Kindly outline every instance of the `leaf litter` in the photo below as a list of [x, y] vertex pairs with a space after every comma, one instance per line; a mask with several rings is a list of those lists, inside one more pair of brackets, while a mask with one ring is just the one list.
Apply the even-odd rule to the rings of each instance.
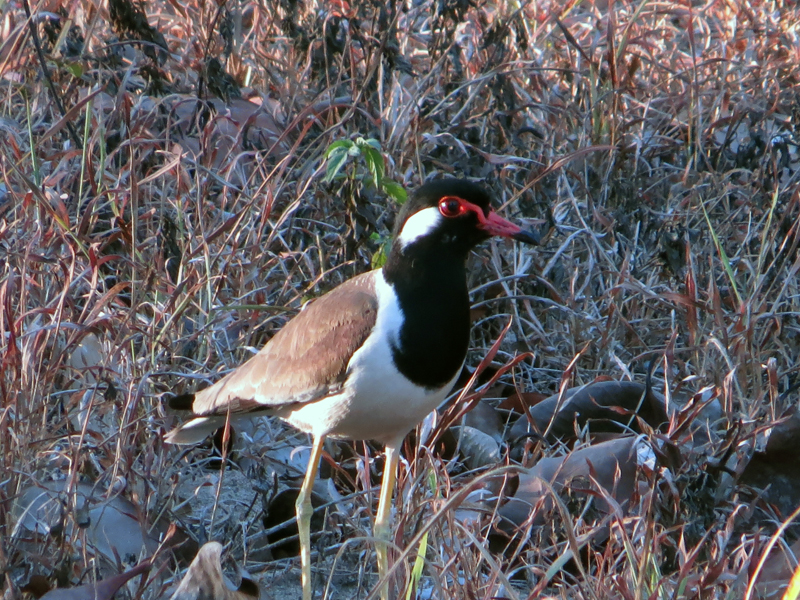
[[[209, 576], [216, 597], [255, 597], [253, 589], [224, 585], [217, 540], [226, 542], [225, 556], [255, 573], [262, 591], [298, 595], [297, 560], [274, 551], [268, 512], [279, 515], [303, 467], [305, 439], [277, 423], [233, 427], [232, 436], [183, 453], [159, 441], [173, 419], [161, 408], [164, 394], [191, 390], [221, 376], [269, 339], [306, 301], [374, 264], [395, 218], [398, 188], [375, 187], [381, 177], [411, 189], [431, 175], [455, 174], [484, 179], [508, 214], [548, 224], [547, 244], [535, 251], [493, 242], [470, 258], [474, 327], [469, 365], [479, 365], [490, 353], [499, 377], [477, 378], [466, 416], [458, 405], [419, 433], [407, 441], [393, 520], [401, 572], [410, 572], [423, 535], [427, 551], [407, 584], [437, 598], [547, 595], [568, 598], [780, 596], [796, 568], [797, 442], [793, 412], [798, 360], [798, 180], [797, 7], [791, 3], [708, 5], [591, 2], [560, 7], [546, 3], [300, 3], [111, 3], [107, 12], [87, 2], [33, 6], [24, 1], [0, 8], [0, 262], [0, 328], [2, 361], [0, 423], [0, 566], [6, 574], [4, 596], [17, 598], [31, 581], [82, 594], [151, 559], [154, 567], [138, 592], [127, 583], [116, 597], [168, 598], [197, 554], [207, 574], [190, 580]], [[382, 464], [378, 447], [336, 443], [326, 448], [314, 551], [318, 574], [332, 597], [365, 597], [373, 590], [370, 510]], [[326, 151], [338, 141], [379, 143], [385, 169], [353, 161], [326, 183]], [[646, 360], [659, 358], [659, 389], [648, 392]]]

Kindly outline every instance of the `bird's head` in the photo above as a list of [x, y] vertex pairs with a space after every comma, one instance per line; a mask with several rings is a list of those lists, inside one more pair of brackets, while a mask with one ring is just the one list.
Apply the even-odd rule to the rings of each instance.
[[393, 252], [404, 253], [439, 247], [442, 251], [448, 250], [465, 256], [475, 245], [493, 236], [512, 238], [526, 243], [539, 244], [539, 236], [499, 216], [492, 207], [490, 196], [481, 185], [462, 179], [447, 178], [432, 181], [423, 185], [412, 194], [397, 217], [394, 234]]

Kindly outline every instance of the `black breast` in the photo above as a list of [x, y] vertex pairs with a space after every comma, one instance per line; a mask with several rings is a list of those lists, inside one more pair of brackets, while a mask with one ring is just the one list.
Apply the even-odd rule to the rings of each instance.
[[452, 264], [425, 264], [426, 268], [409, 269], [388, 280], [394, 286], [404, 317], [398, 340], [393, 346], [393, 357], [398, 370], [415, 384], [431, 389], [439, 389], [452, 380], [462, 366], [468, 347], [470, 332], [469, 302], [463, 260]]

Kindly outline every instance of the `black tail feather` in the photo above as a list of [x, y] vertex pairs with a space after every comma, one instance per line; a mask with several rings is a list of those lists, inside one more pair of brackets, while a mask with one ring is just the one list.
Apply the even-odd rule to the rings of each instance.
[[167, 404], [170, 409], [188, 411], [193, 409], [193, 405], [195, 398], [195, 393], [185, 393], [187, 394], [173, 395], [167, 400]]

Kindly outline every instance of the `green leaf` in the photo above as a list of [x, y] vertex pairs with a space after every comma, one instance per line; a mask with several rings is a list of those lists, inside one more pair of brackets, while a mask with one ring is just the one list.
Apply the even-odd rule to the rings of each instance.
[[349, 150], [355, 144], [350, 140], [337, 140], [329, 145], [326, 151], [325, 157], [327, 158], [335, 151], [340, 148], [345, 148]]
[[363, 139], [365, 138], [359, 138], [360, 145], [365, 145], [370, 147], [379, 152], [383, 151], [382, 150], [381, 146], [379, 141], [373, 138]]
[[380, 152], [370, 147], [364, 148], [364, 156], [371, 176], [376, 189], [380, 188], [380, 185], [383, 178], [384, 170], [384, 161]]
[[404, 204], [407, 199], [407, 193], [403, 186], [395, 181], [390, 179], [383, 179], [381, 182], [381, 186], [387, 195], [388, 195], [400, 205]]
[[719, 255], [721, 262], [730, 282], [732, 290], [736, 298], [737, 304], [737, 311], [742, 305], [742, 299], [738, 291], [731, 263], [719, 239], [704, 205], [701, 199], [700, 203], [705, 219], [710, 231], [715, 246]]
[[324, 182], [329, 183], [336, 177], [347, 162], [349, 157], [349, 149], [342, 146], [338, 146], [332, 150], [329, 148], [327, 156], [326, 176], [325, 174]]
[[425, 532], [420, 542], [419, 548], [415, 560], [411, 575], [411, 584], [408, 588], [406, 594], [406, 600], [410, 600], [414, 592], [418, 587], [423, 571], [428, 541], [428, 536], [429, 532]]
[[67, 62], [63, 64], [67, 70], [76, 78], [81, 78], [85, 71], [82, 64], [75, 62]]
[[[381, 243], [378, 249], [373, 256], [371, 261], [371, 265], [373, 269], [381, 268], [386, 262], [389, 253], [391, 249], [392, 240], [391, 236], [379, 236]], [[370, 239], [374, 239], [372, 235]], [[377, 234], [374, 235], [378, 238]]]

